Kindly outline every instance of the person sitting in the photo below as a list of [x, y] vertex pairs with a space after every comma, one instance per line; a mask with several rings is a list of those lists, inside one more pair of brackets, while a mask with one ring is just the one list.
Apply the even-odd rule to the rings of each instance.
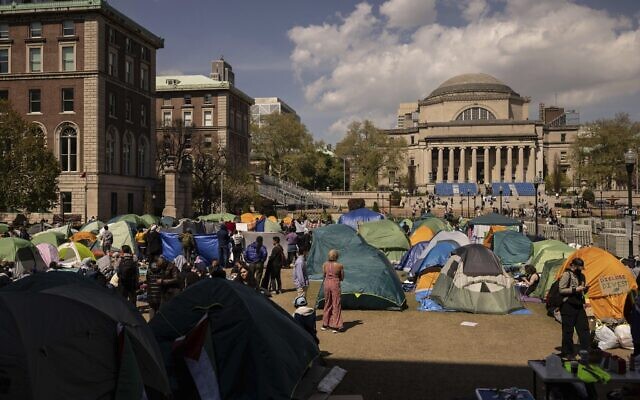
[[535, 291], [540, 281], [540, 276], [535, 267], [530, 264], [524, 266], [525, 272], [525, 276], [521, 280], [522, 284], [525, 288], [523, 295], [528, 296]]
[[297, 308], [293, 314], [294, 321], [307, 332], [308, 332], [317, 344], [320, 342], [317, 336], [316, 323], [316, 313], [314, 309], [307, 306], [307, 299], [303, 296], [298, 296], [294, 301], [294, 306]]
[[242, 264], [239, 270], [239, 272], [234, 280], [242, 284], [252, 288], [256, 289], [258, 285], [252, 272], [247, 265]]

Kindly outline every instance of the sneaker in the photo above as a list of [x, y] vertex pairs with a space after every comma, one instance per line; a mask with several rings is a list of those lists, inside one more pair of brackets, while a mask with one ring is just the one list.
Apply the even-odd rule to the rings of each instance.
[[336, 329], [332, 330], [332, 333], [336, 334], [340, 332], [339, 330], [334, 330]]
[[326, 331], [327, 329], [327, 327], [326, 326], [322, 326], [321, 329], [322, 331]]

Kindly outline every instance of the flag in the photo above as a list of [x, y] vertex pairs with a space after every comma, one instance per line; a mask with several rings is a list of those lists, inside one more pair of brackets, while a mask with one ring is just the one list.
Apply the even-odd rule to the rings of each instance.
[[118, 353], [119, 367], [116, 386], [115, 400], [127, 400], [134, 399], [147, 400], [147, 398], [142, 377], [132, 345], [126, 328], [119, 322], [117, 328], [118, 342]]

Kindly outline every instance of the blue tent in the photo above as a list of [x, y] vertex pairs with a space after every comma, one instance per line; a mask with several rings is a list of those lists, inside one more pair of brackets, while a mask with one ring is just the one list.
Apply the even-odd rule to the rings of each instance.
[[528, 262], [533, 253], [533, 244], [530, 239], [521, 233], [509, 230], [499, 231], [494, 233], [493, 244], [493, 250], [500, 260], [503, 265], [514, 265]]
[[358, 224], [364, 222], [375, 221], [384, 219], [383, 215], [366, 208], [361, 208], [354, 210], [350, 211], [340, 216], [338, 220], [338, 224], [344, 224], [349, 226], [356, 230], [358, 229]]
[[454, 241], [448, 241], [444, 240], [437, 243], [429, 252], [426, 257], [422, 260], [417, 269], [411, 271], [416, 275], [419, 275], [421, 271], [422, 271], [429, 267], [436, 266], [444, 266], [449, 258], [452, 251], [460, 247], [458, 243]]
[[[219, 259], [219, 253], [217, 236], [213, 233], [208, 235], [194, 235], [196, 246], [197, 254], [209, 264], [215, 259]], [[183, 253], [182, 245], [178, 234], [172, 233], [161, 232], [163, 255], [168, 260], [172, 261], [179, 255]]]
[[405, 254], [401, 260], [398, 268], [407, 270], [409, 269], [413, 269], [415, 264], [416, 267], [419, 266], [423, 258], [422, 253], [429, 244], [428, 240], [418, 243], [410, 248]]

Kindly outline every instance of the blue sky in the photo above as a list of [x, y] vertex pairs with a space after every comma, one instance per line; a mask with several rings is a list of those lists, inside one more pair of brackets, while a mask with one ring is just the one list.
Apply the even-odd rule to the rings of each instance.
[[223, 55], [234, 68], [237, 87], [254, 97], [280, 97], [294, 108], [317, 139], [335, 142], [341, 138], [349, 121], [368, 117], [383, 128], [392, 127], [398, 103], [422, 98], [448, 77], [463, 72], [486, 72], [502, 80], [523, 95], [532, 96], [531, 110], [537, 110], [537, 102], [553, 103], [557, 96], [559, 105], [580, 110], [582, 121], [611, 116], [618, 111], [627, 112], [640, 120], [640, 2], [635, 0], [596, 1], [534, 0], [400, 0], [375, 1], [329, 0], [237, 0], [229, 2], [197, 0], [111, 0], [110, 4], [165, 39], [165, 48], [158, 52], [158, 73], [208, 74], [211, 60]]

